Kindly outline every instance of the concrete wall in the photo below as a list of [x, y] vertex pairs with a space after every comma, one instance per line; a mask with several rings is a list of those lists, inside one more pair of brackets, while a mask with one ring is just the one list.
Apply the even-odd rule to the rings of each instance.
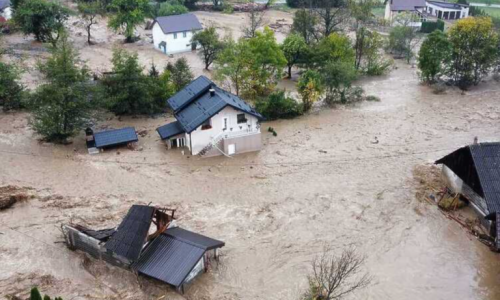
[[[170, 54], [183, 52], [192, 51], [192, 45], [191, 40], [193, 36], [193, 32], [189, 31], [174, 33], [165, 34], [158, 23], [155, 23], [152, 29], [153, 40], [154, 44], [154, 48], [159, 51], [164, 52], [163, 46], [160, 48], [160, 42], [166, 42], [166, 54]], [[184, 34], [186, 35], [184, 38]]]
[[223, 143], [224, 151], [225, 153], [229, 153], [229, 145], [235, 145], [235, 154], [239, 154], [249, 152], [258, 151], [262, 149], [261, 132], [251, 135], [224, 139]]
[[[191, 148], [192, 155], [196, 155], [204, 148], [215, 138], [220, 137], [224, 134], [243, 134], [249, 130], [256, 133], [260, 132], [260, 126], [257, 118], [249, 114], [245, 114], [247, 121], [246, 123], [238, 124], [237, 121], [237, 115], [243, 113], [240, 111], [228, 106], [210, 119], [212, 128], [207, 130], [202, 130], [200, 126], [191, 133], [191, 141], [192, 150]], [[223, 127], [227, 124], [226, 128]]]

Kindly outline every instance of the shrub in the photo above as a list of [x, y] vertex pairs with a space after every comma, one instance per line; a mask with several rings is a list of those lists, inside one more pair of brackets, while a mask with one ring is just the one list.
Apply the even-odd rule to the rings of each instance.
[[286, 96], [284, 91], [278, 90], [269, 95], [267, 98], [261, 99], [256, 102], [256, 110], [260, 112], [265, 118], [269, 120], [284, 119], [290, 119], [302, 115], [302, 110], [300, 105], [295, 99]]
[[158, 11], [158, 16], [166, 16], [183, 14], [188, 12], [189, 10], [184, 5], [180, 4], [172, 4], [168, 2], [160, 3], [160, 7]]
[[437, 20], [436, 22], [428, 21], [426, 21], [422, 22], [421, 31], [423, 33], [430, 33], [436, 30], [440, 30], [440, 31], [444, 32], [445, 23], [441, 20]]
[[365, 100], [368, 101], [375, 102], [379, 102], [382, 100], [378, 97], [373, 95], [369, 95], [367, 96], [366, 96]]
[[223, 6], [223, 10], [222, 12], [226, 14], [232, 14], [234, 11], [234, 9], [232, 5], [227, 3], [226, 2]]
[[18, 109], [24, 106], [24, 101], [26, 93], [23, 86], [19, 82], [20, 73], [16, 67], [12, 65], [0, 62], [0, 105], [2, 105], [5, 112], [12, 109]]

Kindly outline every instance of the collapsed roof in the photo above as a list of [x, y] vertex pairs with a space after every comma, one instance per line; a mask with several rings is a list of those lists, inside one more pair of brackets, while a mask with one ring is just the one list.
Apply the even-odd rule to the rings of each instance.
[[472, 189], [477, 194], [485, 199], [487, 207], [489, 213], [493, 213], [500, 212], [500, 143], [481, 143], [463, 147], [436, 161], [435, 164], [442, 164], [446, 166], [450, 169]]

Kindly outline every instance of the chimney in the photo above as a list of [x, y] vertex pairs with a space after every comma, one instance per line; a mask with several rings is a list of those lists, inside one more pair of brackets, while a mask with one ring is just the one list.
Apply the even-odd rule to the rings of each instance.
[[211, 88], [209, 90], [210, 94], [210, 98], [211, 97], [215, 96], [215, 89]]

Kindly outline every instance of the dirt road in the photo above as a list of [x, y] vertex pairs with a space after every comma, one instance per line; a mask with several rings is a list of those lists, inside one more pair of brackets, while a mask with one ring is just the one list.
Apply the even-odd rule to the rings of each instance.
[[480, 141], [498, 140], [500, 124], [500, 87], [493, 82], [487, 82], [463, 95], [455, 90], [438, 96], [417, 82], [416, 70], [400, 62], [397, 69], [387, 76], [360, 82], [366, 90], [382, 99], [380, 103], [363, 103], [356, 106], [322, 110], [294, 120], [265, 123], [263, 127], [273, 126], [278, 133], [277, 137], [264, 133], [264, 151], [234, 157], [205, 159], [183, 156], [178, 152], [165, 150], [154, 129], [172, 118], [106, 120], [102, 125], [111, 126], [133, 125], [138, 129], [147, 129], [150, 133], [139, 141], [142, 152], [122, 149], [93, 156], [85, 154], [83, 134], [76, 138], [72, 146], [56, 146], [37, 142], [27, 126], [26, 113], [0, 114], [0, 183], [34, 187], [39, 196], [0, 212], [0, 294], [18, 293], [37, 283], [50, 294], [59, 294], [69, 299], [156, 299], [166, 293], [168, 299], [184, 298], [161, 285], [142, 279], [119, 269], [86, 259], [80, 254], [69, 251], [62, 245], [58, 225], [75, 219], [100, 228], [117, 224], [132, 202], [150, 203], [179, 208], [180, 225], [225, 241], [222, 266], [200, 279], [186, 295], [186, 299], [296, 299], [305, 284], [311, 259], [328, 243], [338, 250], [353, 244], [368, 255], [368, 269], [376, 278], [373, 285], [356, 295], [355, 299], [499, 299], [500, 266], [498, 258], [454, 223], [444, 218], [434, 207], [415, 199], [415, 182], [411, 174], [415, 166], [429, 163], [478, 136]]

